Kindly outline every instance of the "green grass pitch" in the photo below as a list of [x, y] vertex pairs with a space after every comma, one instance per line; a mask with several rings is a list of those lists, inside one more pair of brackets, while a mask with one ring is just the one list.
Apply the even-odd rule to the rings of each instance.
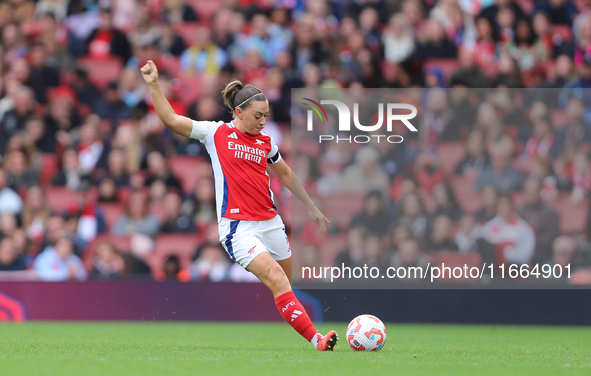
[[19, 325], [11, 324], [0, 325], [0, 376], [89, 375], [111, 376], [120, 375], [237, 375], [360, 375], [364, 376], [383, 375], [537, 375], [591, 375], [591, 328], [583, 327], [471, 326], [445, 325], [403, 325], [387, 324], [388, 336], [384, 349], [376, 353], [352, 352], [345, 341], [345, 323], [319, 325], [322, 332], [334, 327], [342, 336], [334, 352], [317, 352], [286, 324], [218, 323], [50, 323], [32, 322]]

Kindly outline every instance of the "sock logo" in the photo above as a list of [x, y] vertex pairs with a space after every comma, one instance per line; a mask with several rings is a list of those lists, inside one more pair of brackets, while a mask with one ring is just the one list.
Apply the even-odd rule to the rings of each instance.
[[293, 301], [289, 302], [282, 310], [282, 312], [285, 312], [289, 307], [290, 306], [295, 305], [295, 302]]
[[302, 312], [298, 310], [294, 310], [291, 316], [291, 322], [292, 322], [299, 317], [302, 313]]

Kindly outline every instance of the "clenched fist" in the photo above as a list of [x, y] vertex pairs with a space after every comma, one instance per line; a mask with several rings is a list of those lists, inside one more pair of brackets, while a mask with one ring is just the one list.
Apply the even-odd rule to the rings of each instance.
[[157, 82], [158, 80], [158, 72], [157, 68], [155, 64], [152, 60], [148, 60], [146, 64], [140, 69], [142, 76], [144, 79], [149, 85]]

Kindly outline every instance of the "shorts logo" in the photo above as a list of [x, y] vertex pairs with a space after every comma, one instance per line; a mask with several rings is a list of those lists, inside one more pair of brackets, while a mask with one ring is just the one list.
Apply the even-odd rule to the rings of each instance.
[[302, 312], [298, 310], [294, 310], [291, 316], [291, 322], [292, 322], [299, 317], [302, 313]]
[[236, 209], [230, 209], [230, 213], [234, 214], [235, 213], [239, 213], [240, 211], [240, 209], [238, 208], [234, 208]]
[[256, 140], [255, 143], [257, 145], [265, 144], [263, 143], [265, 142], [257, 139], [256, 139], [254, 140]]
[[229, 135], [228, 136], [229, 138], [238, 139], [236, 132], [234, 132]]
[[[286, 305], [282, 310], [282, 312], [284, 312], [288, 309], [290, 305], [295, 305], [295, 303], [296, 302], [292, 301], [287, 304]], [[300, 313], [301, 315], [301, 312]]]
[[248, 252], [248, 254], [252, 254], [254, 251], [256, 247], [257, 246], [253, 246]]

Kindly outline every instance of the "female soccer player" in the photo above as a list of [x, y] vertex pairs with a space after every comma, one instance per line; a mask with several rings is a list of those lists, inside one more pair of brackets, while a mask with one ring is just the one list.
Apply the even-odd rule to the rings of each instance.
[[269, 183], [270, 178], [266, 171], [268, 166], [288, 189], [307, 206], [310, 218], [319, 225], [321, 232], [325, 232], [328, 219], [318, 210], [305, 191], [301, 183], [282, 158], [275, 143], [269, 133], [262, 131], [269, 111], [268, 100], [261, 90], [251, 85], [243, 86], [241, 82], [236, 80], [229, 83], [222, 92], [224, 101], [233, 114], [233, 119], [230, 123], [206, 121], [196, 121], [176, 114], [163, 94], [159, 84], [157, 67], [150, 59], [141, 69], [141, 74], [149, 86], [155, 109], [162, 122], [176, 134], [201, 140], [211, 157], [216, 189], [216, 201], [220, 241], [232, 259], [254, 274], [272, 291], [277, 308], [285, 320], [317, 349], [323, 351], [332, 351], [338, 339], [336, 331], [332, 330], [323, 336], [314, 326], [304, 308], [295, 296], [291, 288], [291, 251], [283, 222], [276, 209]]

